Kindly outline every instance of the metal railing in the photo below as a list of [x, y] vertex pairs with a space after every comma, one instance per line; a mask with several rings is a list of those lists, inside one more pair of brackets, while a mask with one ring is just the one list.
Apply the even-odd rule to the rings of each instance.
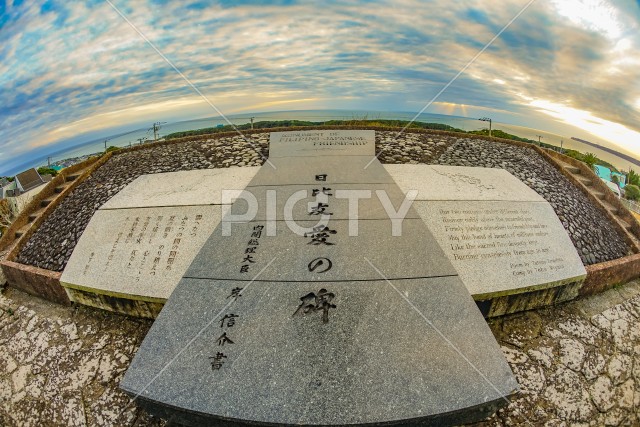
[[640, 204], [626, 199], [621, 198], [620, 201], [630, 210], [636, 213], [640, 214]]

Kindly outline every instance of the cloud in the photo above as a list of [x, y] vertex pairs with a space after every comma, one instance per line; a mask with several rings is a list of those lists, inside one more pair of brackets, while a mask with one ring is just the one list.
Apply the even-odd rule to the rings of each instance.
[[[356, 108], [418, 111], [523, 7], [523, 1], [491, 2], [472, 0], [457, 2], [404, 0], [361, 2], [329, 2], [323, 7], [307, 1], [179, 2], [118, 0], [114, 4], [223, 112], [286, 108]], [[83, 132], [108, 131], [110, 127], [163, 120], [169, 121], [215, 114], [184, 81], [105, 1], [71, 2], [36, 0], [0, 6], [0, 93], [0, 146], [8, 158], [43, 148]], [[638, 30], [640, 7], [631, 1], [620, 4], [591, 0], [535, 2], [467, 71], [450, 86], [427, 112], [454, 112], [458, 114], [495, 114], [496, 119], [527, 126], [542, 125], [553, 131], [564, 121], [531, 102], [539, 100], [585, 112], [613, 128], [611, 134], [599, 130], [597, 136], [609, 140], [622, 138], [615, 128], [617, 124], [637, 133], [640, 121], [640, 38]], [[623, 137], [634, 139], [634, 132]]]

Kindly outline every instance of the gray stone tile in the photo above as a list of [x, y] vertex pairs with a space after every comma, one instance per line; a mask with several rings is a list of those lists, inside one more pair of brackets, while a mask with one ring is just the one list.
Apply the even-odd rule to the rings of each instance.
[[[234, 224], [231, 229], [231, 236], [223, 237], [221, 228], [216, 229], [187, 271], [184, 277], [224, 279], [249, 280], [261, 270], [260, 280], [268, 280], [321, 282], [328, 280], [358, 281], [380, 279], [379, 275], [364, 258], [368, 259], [388, 278], [409, 278], [458, 275], [421, 219], [407, 219], [402, 222], [401, 236], [392, 237], [392, 225], [390, 220], [361, 220], [358, 224], [358, 235], [349, 237], [349, 220], [329, 220], [328, 231], [312, 232], [317, 222], [299, 221], [298, 226], [311, 231], [307, 238], [291, 230], [285, 221], [274, 222], [275, 230], [270, 230], [267, 222], [253, 222], [246, 224]], [[401, 261], [391, 254], [401, 254]], [[255, 231], [254, 227], [265, 227]]]
[[[172, 407], [175, 419], [193, 425], [201, 423], [196, 416], [213, 414], [213, 419], [238, 420], [276, 425], [332, 425], [380, 423], [429, 418], [445, 422], [453, 413], [464, 419], [467, 408], [479, 405], [492, 406], [503, 403], [502, 397], [517, 389], [517, 384], [496, 343], [470, 297], [458, 279], [448, 278], [387, 281], [307, 283], [248, 282], [183, 279], [149, 332], [120, 385], [126, 392]], [[325, 324], [322, 310], [299, 310], [302, 297], [312, 294], [318, 295], [322, 288], [333, 295]], [[235, 314], [233, 327], [221, 320]], [[242, 288], [240, 298], [231, 297], [233, 289]]]
[[286, 157], [297, 157], [343, 156], [375, 156], [375, 131], [371, 130], [312, 130], [310, 131], [276, 132], [270, 133], [269, 155], [270, 159]]
[[[298, 184], [305, 185], [316, 185], [321, 184], [330, 185], [334, 184], [367, 183], [394, 184], [393, 179], [378, 160], [372, 162], [373, 156], [325, 156], [321, 157], [278, 158], [270, 159], [271, 164], [265, 164], [258, 172], [249, 186], [284, 185]], [[316, 178], [322, 175], [327, 175], [322, 182]]]
[[[247, 187], [241, 197], [236, 200], [229, 212], [239, 218], [251, 212], [250, 207], [257, 207], [257, 211], [254, 217], [258, 220], [269, 219], [276, 219], [315, 220], [322, 216], [328, 219], [386, 219], [398, 212], [405, 201], [406, 195], [394, 184], [327, 184], [322, 183], [313, 185], [290, 185], [257, 187], [257, 186]], [[420, 218], [414, 210], [407, 211], [407, 218]], [[412, 206], [412, 200], [408, 199], [406, 203]]]
[[182, 206], [177, 207], [120, 209], [114, 210], [100, 210], [95, 213], [76, 246], [61, 277], [61, 284], [66, 287], [103, 294], [150, 301], [167, 299], [178, 282], [220, 220], [221, 206]]
[[137, 178], [103, 205], [100, 209], [118, 209], [127, 208], [202, 205], [217, 205], [222, 204], [221, 194], [223, 190], [243, 190], [261, 167], [229, 167], [231, 168], [182, 171], [167, 173], [144, 175]]
[[451, 201], [414, 201], [414, 208], [419, 213], [457, 271], [471, 294], [480, 299], [552, 287], [576, 281], [586, 277], [586, 271], [571, 241], [552, 208], [547, 202]]
[[384, 165], [384, 167], [404, 193], [410, 190], [418, 190], [417, 200], [458, 200], [481, 201], [521, 201], [542, 202], [546, 200], [506, 170], [489, 168], [447, 166], [443, 165], [394, 165]]

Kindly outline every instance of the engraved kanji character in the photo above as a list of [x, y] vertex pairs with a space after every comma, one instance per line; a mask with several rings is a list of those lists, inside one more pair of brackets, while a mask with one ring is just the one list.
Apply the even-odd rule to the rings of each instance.
[[228, 357], [221, 352], [217, 352], [215, 356], [210, 356], [209, 359], [211, 360], [211, 364], [212, 370], [219, 370], [222, 366], [224, 362], [223, 358], [227, 358]]
[[330, 308], [336, 308], [336, 306], [330, 302], [335, 298], [335, 294], [327, 291], [326, 289], [322, 288], [317, 294], [312, 292], [307, 294], [300, 298], [301, 302], [299, 306], [292, 316], [301, 315], [303, 316], [312, 312], [323, 311], [322, 318], [323, 323], [328, 323], [328, 313]]
[[320, 203], [318, 203], [317, 206], [313, 206], [311, 207], [311, 211], [309, 211], [309, 215], [331, 215], [333, 214], [329, 212], [325, 212], [326, 208], [328, 208], [328, 204]]
[[228, 343], [229, 344], [234, 344], [234, 343], [226, 334], [226, 332], [224, 332], [217, 340], [217, 342], [219, 346], [223, 346]]
[[332, 230], [325, 226], [317, 226], [313, 228], [313, 232], [309, 233], [304, 233], [304, 237], [311, 237], [311, 241], [307, 244], [319, 245], [321, 244], [328, 245], [333, 245], [336, 243], [327, 242], [328, 237], [332, 234], [336, 234], [337, 232], [336, 230]]
[[249, 267], [251, 266], [247, 265], [242, 265], [240, 271], [242, 273], [247, 273], [249, 271]]
[[231, 314], [226, 314], [220, 321], [220, 326], [221, 328], [225, 326], [229, 327], [233, 327], [235, 323], [235, 318], [239, 317], [239, 315]]
[[313, 197], [317, 196], [321, 191], [323, 195], [331, 196], [334, 194], [328, 192], [331, 191], [331, 188], [323, 187], [322, 190], [317, 189], [313, 189], [312, 192], [312, 197]]
[[226, 298], [232, 298], [236, 299], [241, 296], [241, 292], [243, 289], [244, 288], [237, 287], [231, 290], [231, 294]]

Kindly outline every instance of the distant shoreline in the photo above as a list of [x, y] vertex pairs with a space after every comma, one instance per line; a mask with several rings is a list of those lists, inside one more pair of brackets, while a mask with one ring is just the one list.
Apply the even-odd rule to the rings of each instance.
[[574, 140], [587, 145], [592, 146], [601, 150], [602, 150], [626, 160], [640, 167], [640, 161], [628, 155], [607, 147], [588, 141], [574, 137], [570, 138]]
[[[407, 121], [412, 120], [425, 123], [435, 123], [460, 129], [466, 132], [481, 130], [488, 126], [476, 118], [427, 113], [422, 113], [417, 119], [415, 112], [387, 112], [356, 110], [295, 110], [291, 111], [272, 111], [245, 113], [227, 117], [217, 116], [172, 122], [162, 125], [161, 136], [203, 128], [223, 126], [232, 123], [238, 126], [246, 125], [251, 118], [257, 121], [313, 121], [325, 124], [332, 121], [377, 120]], [[47, 164], [48, 160], [52, 163], [59, 162], [93, 153], [102, 152], [106, 148], [105, 143], [118, 147], [126, 147], [150, 136], [149, 127], [145, 126], [135, 130], [130, 130], [89, 140], [55, 151], [39, 153], [35, 152], [21, 158], [3, 160], [0, 175], [12, 175], [29, 168]], [[628, 169], [630, 164], [638, 168], [638, 161], [629, 162], [629, 155], [621, 156], [605, 149], [607, 144], [585, 144], [566, 135], [564, 149], [572, 149], [582, 152], [592, 151], [600, 158], [622, 169]], [[561, 146], [562, 136], [539, 130], [493, 121], [494, 131], [504, 125], [507, 133], [536, 140], [540, 134], [549, 145]]]

